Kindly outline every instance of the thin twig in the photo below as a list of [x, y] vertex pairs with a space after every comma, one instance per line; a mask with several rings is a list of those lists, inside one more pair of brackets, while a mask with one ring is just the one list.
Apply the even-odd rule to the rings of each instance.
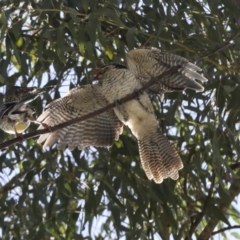
[[208, 51], [204, 53], [199, 57], [198, 56], [196, 60], [193, 60], [193, 62], [198, 61], [202, 59], [210, 56], [222, 50], [231, 44], [230, 42], [234, 39], [240, 35], [240, 31], [238, 32], [234, 35], [230, 37], [221, 45], [210, 51]]
[[205, 215], [208, 207], [210, 203], [212, 197], [213, 189], [215, 182], [215, 173], [213, 172], [212, 176], [212, 180], [211, 185], [209, 189], [208, 194], [204, 202], [204, 204], [202, 208], [202, 211], [196, 216], [195, 220], [191, 225], [188, 235], [185, 239], [186, 240], [192, 239], [191, 237], [198, 225], [201, 221], [202, 219]]
[[[219, 212], [222, 212], [220, 213], [225, 214], [231, 203], [240, 192], [240, 184], [239, 179], [234, 179], [229, 189], [229, 194], [227, 198], [225, 199], [223, 203], [219, 205]], [[214, 216], [207, 222], [207, 224], [197, 239], [200, 240], [208, 240], [212, 235], [214, 229], [218, 223], [220, 221], [218, 217]]]
[[147, 227], [147, 231], [146, 235], [148, 239], [150, 239], [150, 235], [152, 232], [152, 225], [150, 221], [151, 221], [152, 217], [152, 207], [150, 202], [150, 206], [148, 210], [148, 220]]
[[20, 185], [16, 184], [16, 183], [20, 181], [21, 178], [29, 172], [31, 171], [35, 171], [35, 174], [39, 173], [42, 169], [43, 168], [37, 167], [39, 168], [34, 167], [36, 168], [32, 168], [28, 170], [20, 172], [17, 174], [9, 181], [3, 186], [0, 187], [0, 195], [2, 195], [7, 192], [11, 190], [12, 190]]
[[216, 234], [218, 234], [228, 230], [240, 228], [240, 225], [233, 225], [235, 226], [231, 226], [220, 229], [217, 231], [212, 232], [212, 236]]
[[[97, 115], [107, 111], [115, 107], [115, 103], [111, 103], [104, 107], [95, 111], [84, 116], [79, 117], [52, 127], [51, 126], [51, 131], [55, 131], [68, 126], [75, 123], [86, 120]], [[46, 128], [46, 129], [37, 130], [37, 131], [31, 133], [25, 134], [20, 137], [15, 138], [0, 144], [0, 149], [2, 149], [9, 146], [22, 141], [23, 138], [26, 139], [32, 138], [42, 134], [50, 132], [50, 130]], [[177, 72], [181, 67], [182, 66], [174, 66], [167, 71], [152, 79], [140, 89], [138, 90], [143, 91], [144, 91], [150, 87], [155, 84], [158, 78], [162, 78], [169, 74], [173, 74]], [[197, 61], [201, 59], [209, 56], [223, 49], [229, 45], [230, 41], [231, 41], [235, 38], [240, 35], [240, 30], [239, 32], [231, 37], [225, 42], [220, 46], [206, 53], [192, 61]], [[138, 92], [134, 92], [130, 94], [119, 100], [122, 104], [123, 103], [133, 99], [138, 96]]]
[[[47, 128], [35, 131], [35, 132], [24, 134], [20, 136], [0, 144], [0, 149], [2, 149], [18, 142], [22, 141], [23, 139], [27, 139], [32, 138], [39, 135], [51, 132], [53, 132], [68, 126], [88, 119], [107, 111], [115, 107], [117, 103], [110, 103], [104, 107], [97, 110], [93, 112], [88, 114], [71, 120], [54, 126], [49, 129]], [[156, 83], [157, 79], [157, 78], [161, 78], [164, 77], [169, 74], [172, 74], [178, 71], [178, 69], [182, 67], [180, 66], [174, 66], [167, 71], [161, 74], [157, 77], [152, 79], [146, 84], [141, 88], [140, 87], [139, 92], [136, 91], [120, 99], [119, 98], [119, 103], [123, 103], [133, 99], [137, 97], [141, 91], [144, 91]]]

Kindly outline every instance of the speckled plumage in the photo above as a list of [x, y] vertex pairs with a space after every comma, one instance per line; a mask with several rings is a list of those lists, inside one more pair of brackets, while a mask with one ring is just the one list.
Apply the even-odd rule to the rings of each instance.
[[31, 107], [28, 104], [38, 97], [43, 91], [42, 89], [38, 89], [34, 87], [24, 87], [14, 86], [9, 89], [5, 94], [4, 99], [3, 98], [4, 104], [0, 108], [0, 128], [4, 131], [10, 134], [14, 134], [18, 135], [27, 129], [33, 120], [33, 115], [36, 111]]
[[[178, 179], [178, 172], [183, 166], [181, 159], [177, 152], [170, 144], [166, 137], [162, 134], [150, 100], [146, 92], [138, 96], [138, 98], [119, 105], [114, 108], [114, 111], [120, 120], [131, 129], [132, 133], [138, 140], [141, 162], [148, 178], [153, 179], [156, 183], [160, 183], [165, 179], [169, 177], [173, 179]], [[142, 85], [129, 70], [118, 65], [110, 64], [97, 71], [99, 81], [102, 81], [102, 92], [105, 97], [110, 103], [122, 98], [128, 94], [140, 89]]]
[[148, 48], [136, 49], [129, 51], [126, 56], [128, 68], [142, 84], [147, 83], [152, 77], [156, 77], [168, 70], [172, 67], [178, 65], [182, 66], [177, 73], [163, 77], [164, 78], [158, 79], [158, 84], [155, 84], [148, 89], [148, 93], [153, 94], [176, 91], [182, 91], [187, 88], [192, 89], [198, 91], [202, 91], [205, 89], [202, 85], [195, 81], [195, 79], [205, 82], [208, 80], [196, 71], [201, 71], [201, 68], [191, 63], [186, 59], [177, 55], [165, 52], [153, 47]]
[[[41, 135], [37, 142], [41, 143], [45, 142], [43, 148], [49, 147], [55, 143], [58, 143], [58, 148], [63, 148], [67, 146], [71, 150], [78, 146], [79, 150], [89, 146], [98, 146], [102, 147], [107, 146], [111, 146], [115, 140], [118, 140], [119, 136], [122, 132], [122, 128], [123, 124], [118, 120], [112, 109], [87, 120], [73, 124], [67, 127], [54, 132]], [[71, 90], [65, 96], [50, 103], [46, 108], [45, 112], [42, 113], [37, 120], [42, 122], [50, 126], [54, 126], [58, 124], [87, 114], [106, 106], [108, 103], [102, 94], [101, 87], [94, 85], [86, 85], [83, 87], [78, 87]], [[43, 128], [41, 125], [39, 129]]]
[[[183, 167], [182, 162], [176, 150], [170, 144], [166, 137], [162, 134], [151, 103], [147, 93], [140, 94], [138, 98], [134, 99], [122, 104], [118, 104], [117, 100], [134, 91], [138, 91], [142, 85], [140, 81], [124, 66], [116, 64], [111, 64], [100, 69], [95, 72], [96, 76], [100, 83], [99, 85], [86, 85], [82, 87], [75, 88], [68, 92], [64, 97], [51, 102], [37, 120], [49, 126], [53, 126], [90, 113], [105, 106], [109, 103], [116, 102], [116, 107], [112, 110], [103, 113], [87, 120], [79, 122], [53, 132], [41, 135], [37, 142], [43, 143], [43, 148], [49, 147], [56, 143], [58, 144], [58, 148], [64, 148], [67, 146], [72, 151], [76, 146], [80, 149], [90, 146], [111, 146], [117, 140], [122, 132], [123, 124], [128, 126], [138, 141], [142, 165], [149, 179], [153, 179], [156, 183], [160, 183], [167, 178], [177, 179], [179, 170]], [[44, 128], [40, 125], [39, 129]]]

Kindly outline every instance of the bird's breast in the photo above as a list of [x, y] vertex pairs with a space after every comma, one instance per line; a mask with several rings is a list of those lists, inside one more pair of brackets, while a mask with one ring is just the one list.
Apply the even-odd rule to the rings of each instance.
[[131, 129], [133, 133], [137, 138], [141, 138], [145, 133], [146, 131], [151, 132], [153, 129], [153, 133], [158, 126], [158, 122], [156, 120], [155, 115], [149, 112], [138, 100], [134, 99], [124, 104], [124, 108], [127, 113], [129, 117], [127, 121], [123, 123], [125, 124]]
[[130, 72], [126, 71], [123, 71], [118, 74], [114, 74], [114, 76], [110, 76], [105, 79], [102, 86], [103, 93], [106, 98], [109, 102], [113, 102], [124, 97], [129, 94], [141, 88], [141, 86], [140, 82], [136, 80], [136, 79]]

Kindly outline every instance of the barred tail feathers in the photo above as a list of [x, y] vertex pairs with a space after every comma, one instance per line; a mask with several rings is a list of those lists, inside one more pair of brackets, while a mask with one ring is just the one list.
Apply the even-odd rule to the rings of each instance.
[[165, 136], [159, 131], [158, 131], [155, 136], [152, 136], [150, 140], [146, 138], [140, 139], [138, 140], [140, 156], [142, 165], [144, 170], [146, 174], [149, 179], [153, 179], [157, 183], [161, 183], [165, 179], [169, 177], [175, 180], [179, 177], [178, 171], [183, 168], [183, 165], [179, 155], [175, 149], [171, 145]]

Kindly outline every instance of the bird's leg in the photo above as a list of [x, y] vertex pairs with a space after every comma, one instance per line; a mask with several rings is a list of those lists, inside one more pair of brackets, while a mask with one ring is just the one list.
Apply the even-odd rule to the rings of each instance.
[[141, 106], [148, 112], [151, 112], [152, 110], [152, 104], [146, 104], [145, 99], [146, 95], [144, 98], [144, 94], [147, 95], [147, 93], [146, 92], [141, 90], [142, 89], [138, 89], [134, 91], [139, 95], [136, 97], [136, 99]]
[[139, 96], [145, 93], [144, 92], [142, 89], [135, 89], [134, 92], [136, 92], [138, 95]]
[[115, 107], [118, 107], [123, 103], [118, 99], [114, 101], [115, 105]]
[[14, 124], [14, 129], [16, 137], [21, 137], [23, 142], [23, 140], [25, 140], [22, 134], [23, 133], [18, 133]]
[[137, 96], [135, 97], [138, 101], [140, 97], [142, 97], [140, 96], [144, 94], [144, 91], [141, 89], [136, 89], [135, 88], [134, 93], [136, 93]]

